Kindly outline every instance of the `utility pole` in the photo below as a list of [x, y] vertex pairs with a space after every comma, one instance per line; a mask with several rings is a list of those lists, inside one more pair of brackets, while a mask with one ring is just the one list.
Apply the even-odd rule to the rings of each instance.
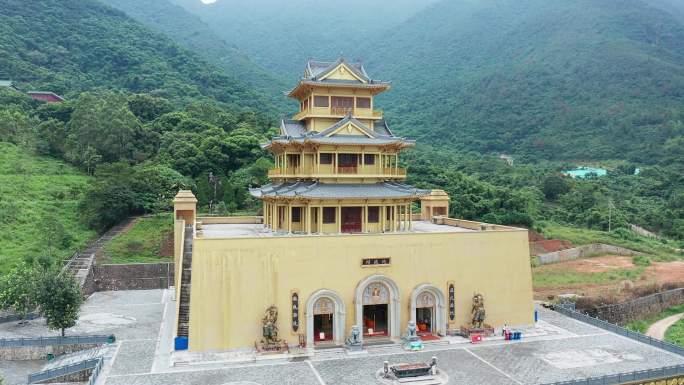
[[612, 214], [613, 204], [612, 199], [609, 199], [608, 205], [609, 207], [609, 215], [608, 232], [611, 232], [612, 222]]
[[209, 204], [209, 208], [210, 214], [213, 214], [214, 203], [216, 202], [217, 188], [217, 187], [220, 182], [219, 178], [213, 174], [214, 173], [210, 171], [208, 177], [208, 181], [210, 186], [213, 186], [213, 197], [210, 201]]

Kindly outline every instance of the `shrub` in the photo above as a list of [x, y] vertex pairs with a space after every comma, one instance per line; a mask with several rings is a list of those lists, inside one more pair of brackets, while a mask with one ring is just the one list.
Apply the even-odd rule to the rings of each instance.
[[651, 259], [647, 256], [641, 255], [637, 255], [632, 258], [632, 261], [634, 265], [638, 266], [647, 267], [651, 265]]

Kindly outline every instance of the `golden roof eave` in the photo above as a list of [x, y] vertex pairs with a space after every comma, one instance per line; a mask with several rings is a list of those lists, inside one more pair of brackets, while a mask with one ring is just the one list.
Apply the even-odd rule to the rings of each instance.
[[389, 83], [325, 83], [317, 81], [305, 80], [301, 80], [292, 90], [286, 92], [286, 95], [292, 98], [297, 98], [297, 95], [301, 93], [302, 90], [309, 90], [315, 88], [341, 88], [364, 89], [376, 90], [375, 94], [388, 90], [391, 87]]

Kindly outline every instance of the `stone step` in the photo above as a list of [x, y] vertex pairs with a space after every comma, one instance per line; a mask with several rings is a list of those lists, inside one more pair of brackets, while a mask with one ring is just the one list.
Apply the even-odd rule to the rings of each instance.
[[105, 356], [108, 352], [110, 348], [109, 346], [103, 346], [94, 348], [80, 351], [59, 356], [45, 364], [42, 370], [49, 370], [76, 363], [96, 358]]

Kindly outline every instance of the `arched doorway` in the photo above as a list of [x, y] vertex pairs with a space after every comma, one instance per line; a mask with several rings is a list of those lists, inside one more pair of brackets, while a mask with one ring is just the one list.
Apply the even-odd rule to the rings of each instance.
[[446, 335], [446, 301], [444, 295], [440, 289], [433, 285], [427, 284], [419, 285], [412, 293], [410, 302], [411, 308], [411, 320], [416, 322], [417, 327], [419, 334], [429, 334]]
[[423, 335], [436, 333], [435, 326], [436, 328], [436, 322], [435, 318], [436, 314], [436, 300], [433, 294], [427, 291], [423, 291], [417, 297], [415, 313], [417, 330], [419, 335]]
[[397, 338], [401, 335], [399, 326], [400, 318], [399, 293], [398, 288], [392, 280], [384, 276], [378, 275], [374, 275], [363, 280], [357, 287], [355, 300], [357, 325], [361, 326], [363, 338], [380, 337], [386, 337]]
[[307, 346], [313, 346], [327, 343], [340, 345], [344, 343], [346, 315], [344, 303], [338, 294], [330, 290], [323, 289], [314, 293], [308, 298], [306, 309], [306, 337]]

